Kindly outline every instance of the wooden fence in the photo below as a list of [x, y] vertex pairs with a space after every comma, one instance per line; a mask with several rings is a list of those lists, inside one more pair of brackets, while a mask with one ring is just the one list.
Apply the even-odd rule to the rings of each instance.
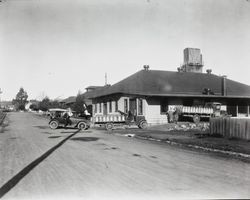
[[210, 118], [210, 134], [219, 134], [225, 137], [230, 138], [238, 138], [248, 140], [250, 140], [250, 118], [237, 118], [229, 117], [226, 117], [222, 118]]
[[0, 112], [0, 124], [1, 126], [3, 122], [6, 115], [7, 114], [1, 111]]

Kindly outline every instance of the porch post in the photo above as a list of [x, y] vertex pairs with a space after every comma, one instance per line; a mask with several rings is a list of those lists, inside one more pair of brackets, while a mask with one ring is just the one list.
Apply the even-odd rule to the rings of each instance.
[[249, 115], [249, 105], [247, 105], [247, 118]]
[[236, 117], [238, 117], [238, 105], [236, 105]]
[[138, 104], [139, 106], [138, 102], [138, 98], [136, 98], [136, 114], [137, 116], [139, 112], [137, 111], [139, 111]]

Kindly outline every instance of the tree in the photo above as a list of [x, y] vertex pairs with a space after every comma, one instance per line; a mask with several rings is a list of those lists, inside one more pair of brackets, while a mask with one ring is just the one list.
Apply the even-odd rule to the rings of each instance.
[[47, 97], [45, 97], [40, 103], [39, 101], [38, 108], [39, 110], [46, 111], [50, 108], [50, 99]]
[[86, 107], [84, 107], [85, 103], [85, 99], [84, 95], [83, 95], [79, 93], [78, 93], [76, 97], [76, 101], [75, 102], [72, 106], [72, 109], [77, 112], [84, 112], [86, 109]]
[[20, 91], [16, 94], [16, 98], [12, 100], [12, 102], [15, 106], [17, 110], [25, 110], [25, 105], [27, 102], [28, 96], [26, 91], [21, 87], [19, 90]]
[[38, 108], [39, 109], [43, 111], [48, 111], [48, 109], [53, 108], [61, 108], [61, 107], [60, 103], [56, 100], [51, 100], [47, 97], [45, 97], [40, 103], [39, 101]]
[[55, 100], [51, 100], [53, 101], [50, 101], [50, 108], [62, 108], [62, 105], [58, 102], [60, 101]]
[[38, 108], [38, 105], [36, 104], [31, 104], [29, 108], [32, 110], [36, 111], [40, 110]]

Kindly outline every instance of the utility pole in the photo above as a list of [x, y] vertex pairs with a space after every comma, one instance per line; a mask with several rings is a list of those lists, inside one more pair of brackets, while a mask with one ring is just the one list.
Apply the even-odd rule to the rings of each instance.
[[107, 84], [107, 73], [105, 71], [105, 87]]

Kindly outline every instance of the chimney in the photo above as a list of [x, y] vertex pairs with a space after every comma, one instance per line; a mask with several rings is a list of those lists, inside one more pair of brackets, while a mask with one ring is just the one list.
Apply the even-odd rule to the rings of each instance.
[[222, 96], [226, 96], [227, 95], [227, 91], [226, 80], [227, 76], [223, 75], [221, 81], [221, 94]]
[[149, 69], [149, 65], [144, 65], [143, 67], [145, 71], [148, 71]]
[[208, 69], [206, 70], [207, 74], [211, 74], [212, 73], [212, 69]]

